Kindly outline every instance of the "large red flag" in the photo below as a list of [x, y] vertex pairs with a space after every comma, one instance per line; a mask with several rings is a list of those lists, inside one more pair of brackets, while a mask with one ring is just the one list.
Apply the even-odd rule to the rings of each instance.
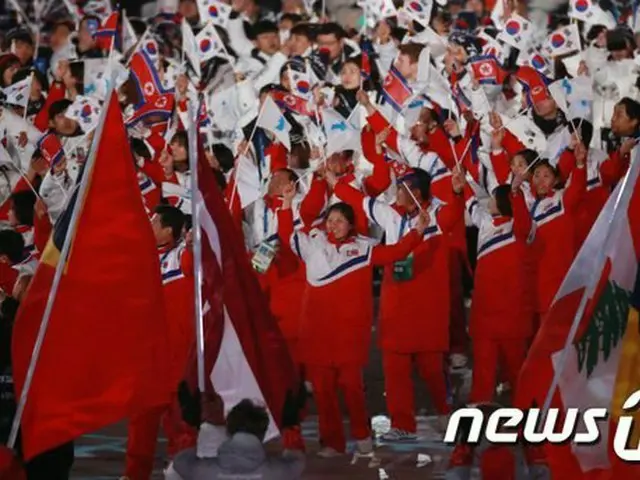
[[[241, 235], [233, 221], [226, 203], [201, 148], [198, 157], [198, 194], [204, 201], [199, 215], [202, 233], [203, 313], [205, 328], [205, 371], [208, 378], [205, 391], [212, 389], [222, 398], [226, 413], [241, 400], [247, 398], [263, 403], [270, 414], [270, 425], [266, 440], [277, 436], [287, 424], [283, 420], [285, 409], [295, 418], [302, 403], [301, 383], [284, 339], [274, 318], [270, 313], [268, 304], [248, 260]], [[187, 377], [193, 389], [196, 383], [195, 351]]]
[[152, 407], [168, 402], [170, 389], [167, 379], [167, 326], [163, 309], [160, 269], [154, 238], [138, 187], [134, 164], [116, 95], [112, 94], [101, 129], [95, 160], [88, 164], [83, 176], [88, 183], [85, 197], [81, 204], [74, 198], [56, 226], [16, 319], [13, 336], [13, 365], [17, 394], [21, 392], [58, 261], [74, 208], [80, 208], [77, 226], [55, 300], [21, 421], [23, 448], [27, 459], [55, 446]]

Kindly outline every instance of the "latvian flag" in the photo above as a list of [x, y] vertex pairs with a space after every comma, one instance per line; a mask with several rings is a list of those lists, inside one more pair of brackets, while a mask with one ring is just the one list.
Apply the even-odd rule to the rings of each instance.
[[469, 60], [469, 65], [472, 75], [480, 84], [495, 85], [502, 85], [507, 76], [506, 72], [504, 71], [495, 57], [491, 55], [475, 56]]
[[[202, 207], [200, 211], [202, 288], [204, 334], [204, 365], [207, 379], [204, 392], [215, 392], [223, 399], [225, 413], [245, 398], [264, 404], [268, 412], [270, 422], [265, 442], [277, 436], [288, 426], [283, 417], [297, 417], [301, 405], [303, 388], [296, 368], [276, 320], [269, 312], [268, 302], [247, 259], [240, 232], [235, 225], [221, 191], [199, 145], [198, 160], [198, 194]], [[186, 379], [192, 393], [197, 390], [197, 372], [196, 349], [192, 349], [192, 355], [186, 374]], [[224, 419], [217, 419], [222, 425]]]
[[397, 112], [401, 112], [405, 103], [407, 102], [412, 95], [412, 90], [407, 81], [396, 68], [392, 65], [385, 79], [382, 92], [385, 99]]
[[107, 50], [111, 49], [113, 43], [116, 42], [114, 46], [118, 46], [118, 37], [117, 33], [119, 17], [119, 12], [116, 11], [111, 13], [103, 22], [96, 32], [95, 35], [96, 45], [102, 50]]

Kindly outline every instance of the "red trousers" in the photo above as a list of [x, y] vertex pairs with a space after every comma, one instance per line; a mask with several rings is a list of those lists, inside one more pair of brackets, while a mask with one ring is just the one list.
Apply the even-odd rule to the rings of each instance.
[[416, 432], [416, 427], [414, 397], [414, 387], [412, 379], [412, 368], [414, 361], [421, 377], [426, 383], [435, 407], [439, 414], [448, 414], [451, 409], [447, 401], [448, 393], [443, 352], [418, 352], [410, 354], [406, 354], [387, 351], [383, 351], [382, 359], [385, 384], [387, 409], [391, 419], [392, 427], [412, 433]]
[[473, 369], [472, 387], [469, 400], [473, 403], [493, 401], [497, 378], [497, 371], [499, 366], [501, 372], [500, 378], [509, 382], [513, 391], [515, 391], [518, 375], [526, 357], [529, 343], [528, 339], [506, 339], [502, 340], [478, 339], [473, 342], [473, 356], [474, 360]]
[[125, 475], [132, 480], [150, 480], [153, 469], [159, 427], [161, 424], [167, 440], [167, 452], [170, 457], [185, 449], [193, 447], [197, 444], [197, 430], [187, 424], [182, 419], [177, 399], [171, 404], [153, 409], [131, 418], [129, 422], [126, 457]]
[[330, 447], [339, 452], [344, 452], [346, 448], [346, 442], [338, 397], [338, 390], [342, 391], [350, 422], [351, 437], [358, 441], [371, 437], [370, 421], [366, 405], [362, 368], [356, 365], [344, 365], [335, 367], [307, 365], [307, 374], [313, 388], [313, 393], [318, 413], [319, 431], [321, 443], [324, 447]]

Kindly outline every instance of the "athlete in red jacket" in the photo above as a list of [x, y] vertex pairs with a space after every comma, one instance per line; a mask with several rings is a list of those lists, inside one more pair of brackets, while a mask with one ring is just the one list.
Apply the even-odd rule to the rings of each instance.
[[351, 434], [357, 443], [357, 451], [363, 455], [372, 452], [371, 433], [365, 400], [362, 370], [367, 362], [373, 315], [373, 302], [371, 285], [373, 266], [388, 265], [407, 256], [421, 242], [419, 233], [426, 228], [428, 223], [426, 215], [419, 216], [402, 240], [391, 246], [374, 246], [370, 239], [356, 235], [354, 210], [342, 202], [329, 208], [324, 231], [315, 229], [308, 233], [293, 230], [293, 218], [290, 208], [293, 192], [289, 191], [285, 198], [284, 208], [279, 213], [279, 234], [283, 242], [288, 240], [292, 249], [306, 264], [306, 287], [303, 299], [299, 341], [301, 356], [311, 381], [319, 416], [320, 439], [323, 446], [320, 455], [326, 457], [335, 456], [345, 451], [346, 445], [337, 393], [339, 388], [343, 393], [351, 424]]

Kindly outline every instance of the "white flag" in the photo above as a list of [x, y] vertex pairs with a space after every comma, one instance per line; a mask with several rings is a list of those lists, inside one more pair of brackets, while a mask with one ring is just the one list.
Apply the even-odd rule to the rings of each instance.
[[181, 27], [182, 31], [182, 46], [184, 54], [194, 70], [198, 79], [201, 76], [200, 61], [196, 39], [190, 26], [187, 21], [183, 18]]
[[591, 0], [570, 0], [568, 14], [569, 18], [583, 21], [588, 25], [602, 25], [610, 29], [614, 29], [616, 25], [616, 21], [610, 13], [605, 11], [598, 5]]
[[334, 153], [349, 150], [353, 150], [357, 151], [361, 150], [360, 131], [355, 129], [349, 120], [345, 120], [338, 112], [331, 108], [327, 108], [322, 111], [324, 129], [327, 140], [326, 156], [329, 157]]
[[433, 6], [432, 0], [405, 0], [403, 7], [410, 17], [419, 23], [424, 26], [428, 26], [430, 23], [431, 13]]
[[262, 107], [261, 112], [257, 120], [257, 126], [264, 128], [274, 134], [278, 141], [284, 145], [289, 151], [291, 148], [289, 134], [291, 127], [279, 108], [271, 97], [272, 96], [267, 96]]
[[99, 103], [94, 98], [79, 95], [71, 105], [66, 109], [65, 116], [77, 122], [84, 133], [88, 133], [96, 128], [99, 122], [101, 108]]
[[550, 57], [555, 57], [572, 53], [581, 50], [580, 35], [577, 24], [572, 24], [561, 28], [560, 28], [551, 33], [547, 38], [543, 47], [543, 51]]
[[217, 25], [223, 28], [226, 28], [232, 11], [232, 7], [225, 3], [214, 0], [198, 0], [198, 9], [201, 23], [204, 24], [212, 23], [213, 25]]
[[205, 62], [217, 56], [224, 58], [226, 57], [223, 44], [213, 24], [209, 23], [201, 30], [195, 38], [196, 40], [198, 54], [201, 62]]
[[497, 39], [520, 50], [523, 50], [527, 48], [533, 33], [533, 28], [531, 22], [516, 14], [512, 14], [510, 18], [505, 23], [504, 28], [498, 35]]
[[33, 75], [29, 75], [28, 77], [3, 89], [4, 94], [6, 97], [6, 103], [26, 108], [28, 104], [30, 95], [31, 85]]
[[123, 44], [122, 46], [125, 53], [134, 48], [138, 41], [138, 38], [126, 14], [126, 11], [123, 10], [122, 15], [122, 38]]

